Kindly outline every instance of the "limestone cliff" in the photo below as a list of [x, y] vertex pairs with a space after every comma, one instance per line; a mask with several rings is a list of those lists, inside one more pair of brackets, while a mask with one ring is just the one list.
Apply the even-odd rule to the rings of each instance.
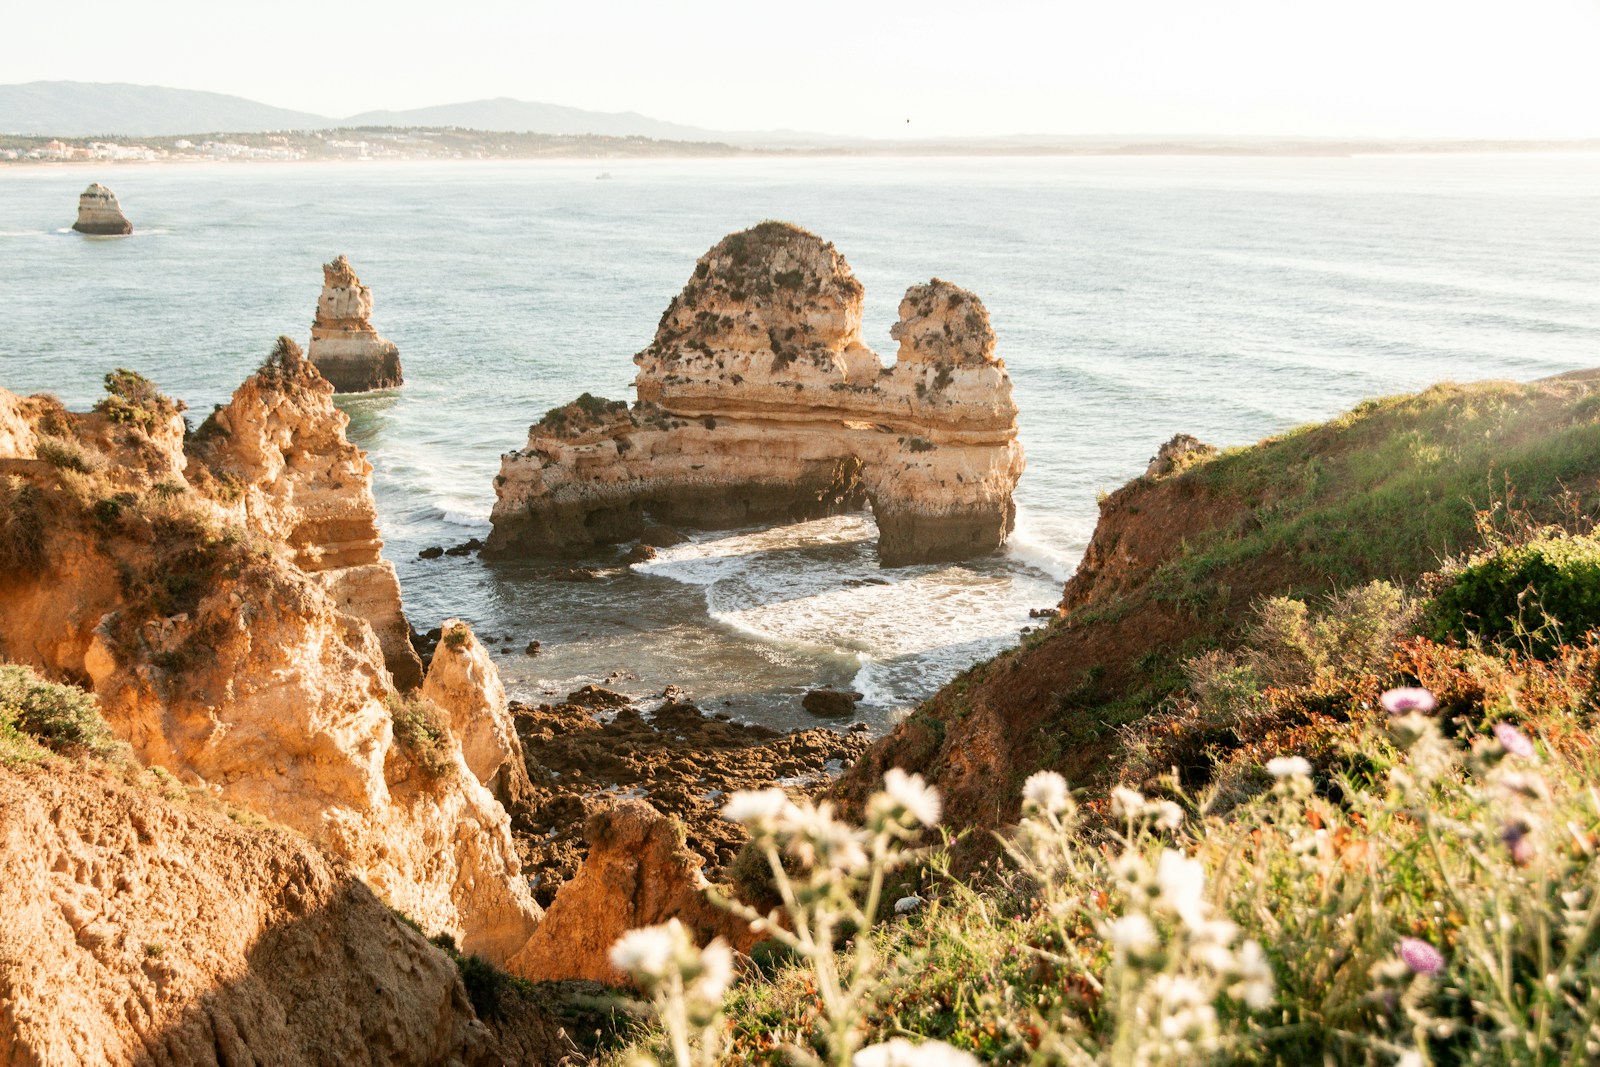
[[701, 859], [685, 848], [680, 828], [645, 801], [629, 798], [589, 816], [584, 828], [590, 850], [575, 878], [563, 885], [549, 908], [548, 920], [535, 934], [528, 951], [528, 976], [536, 979], [581, 978], [624, 985], [629, 977], [612, 966], [608, 951], [626, 931], [678, 918], [703, 944], [720, 935], [740, 951], [748, 951], [759, 938], [748, 923], [713, 905], [704, 893], [708, 885], [701, 871]]
[[338, 392], [360, 392], [399, 386], [403, 381], [397, 346], [377, 333], [370, 323], [373, 304], [370, 288], [362, 284], [344, 255], [323, 266], [325, 284], [318, 301], [308, 353], [309, 359]]
[[499, 674], [486, 648], [476, 639], [467, 623], [452, 618], [443, 622], [441, 640], [433, 655], [422, 694], [450, 714], [452, 732], [460, 739], [464, 759], [472, 773], [509, 809], [526, 802], [530, 787], [523, 749]]
[[58, 763], [24, 770], [0, 766], [0, 993], [0, 1065], [148, 1065], [282, 1064], [469, 1065], [556, 1063], [570, 1046], [553, 1017], [525, 1013], [508, 1041], [478, 1019], [453, 962], [395, 916], [348, 869], [282, 828], [242, 825], [202, 805], [147, 774], [126, 785], [93, 764]]
[[239, 496], [232, 509], [244, 526], [289, 547], [293, 564], [314, 578], [344, 612], [366, 619], [377, 635], [396, 685], [404, 691], [421, 683], [421, 662], [412, 646], [394, 565], [382, 557], [375, 502], [370, 485], [371, 463], [343, 434], [349, 419], [331, 404], [332, 386], [295, 353], [264, 373], [250, 377], [236, 390], [230, 402], [214, 412], [190, 449], [204, 461], [211, 475]]
[[0, 396], [0, 425], [17, 451], [0, 456], [0, 555], [13, 564], [0, 569], [0, 658], [36, 665], [56, 677], [92, 686], [113, 728], [142, 759], [302, 833], [353, 868], [383, 899], [413, 916], [430, 934], [449, 933], [466, 950], [506, 964], [525, 946], [541, 914], [519, 872], [506, 813], [469, 768], [449, 725], [426, 722], [417, 702], [397, 695], [379, 637], [363, 613], [375, 605], [378, 625], [400, 610], [392, 573], [378, 556], [365, 459], [345, 441], [328, 389], [289, 343], [185, 444], [177, 407], [136, 376], [114, 376], [118, 389], [91, 414], [71, 414], [49, 399]]
[[77, 216], [72, 229], [83, 234], [99, 236], [118, 236], [131, 234], [133, 230], [131, 222], [126, 218], [114, 193], [108, 188], [98, 183], [93, 183], [80, 195]]
[[892, 334], [900, 351], [887, 369], [860, 337], [863, 289], [834, 246], [795, 226], [769, 222], [723, 239], [700, 259], [691, 278], [663, 315], [653, 344], [637, 355], [636, 404], [588, 397], [548, 413], [530, 432], [526, 448], [503, 456], [488, 552], [498, 554], [577, 554], [638, 536], [648, 520], [702, 529], [811, 518], [871, 505], [880, 530], [879, 555], [884, 566], [963, 558], [998, 549], [1014, 525], [1013, 490], [1024, 466], [1010, 384], [984, 306], [972, 293], [940, 280], [908, 289]]

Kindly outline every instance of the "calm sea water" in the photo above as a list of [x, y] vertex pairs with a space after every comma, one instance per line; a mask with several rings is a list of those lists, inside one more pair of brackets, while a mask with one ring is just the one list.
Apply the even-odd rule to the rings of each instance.
[[[863, 716], [878, 725], [968, 664], [1015, 641], [1031, 607], [1052, 604], [1094, 526], [1096, 493], [1139, 473], [1160, 442], [1180, 430], [1229, 446], [1332, 414], [1362, 399], [1447, 379], [1530, 378], [1600, 363], [1600, 155], [1312, 159], [768, 160], [357, 166], [0, 168], [0, 386], [90, 405], [110, 367], [138, 368], [202, 414], [256, 367], [281, 332], [306, 340], [325, 260], [345, 252], [376, 296], [375, 325], [400, 346], [408, 384], [396, 393], [339, 401], [374, 463], [382, 525], [414, 623], [424, 628], [457, 614], [494, 638], [512, 692], [534, 699], [597, 680], [640, 695], [679, 683], [704, 704], [782, 726], [808, 722], [797, 696], [816, 684], [853, 685], [869, 694]], [[877, 570], [867, 516], [702, 538], [590, 585], [540, 582], [526, 564], [416, 559], [419, 549], [485, 534], [499, 453], [523, 445], [530, 421], [582, 391], [631, 399], [632, 360], [701, 253], [724, 234], [768, 217], [795, 221], [837, 242], [867, 288], [866, 339], [892, 359], [888, 330], [905, 287], [938, 275], [975, 290], [987, 303], [1015, 384], [1027, 454], [1018, 533], [1007, 555], [966, 565]], [[92, 179], [111, 184], [139, 231], [130, 239], [88, 239], [69, 233], [78, 193]], [[530, 638], [545, 645], [537, 659], [520, 651]]]

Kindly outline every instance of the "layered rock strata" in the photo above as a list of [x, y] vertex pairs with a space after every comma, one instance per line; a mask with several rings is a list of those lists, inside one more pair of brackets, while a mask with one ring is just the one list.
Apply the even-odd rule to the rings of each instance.
[[362, 392], [399, 386], [403, 381], [397, 346], [377, 333], [370, 322], [373, 305], [371, 290], [362, 283], [344, 255], [323, 266], [325, 283], [317, 304], [308, 354], [311, 361], [339, 393]]
[[83, 234], [99, 236], [116, 236], [133, 234], [133, 226], [123, 213], [115, 194], [108, 188], [98, 183], [93, 183], [80, 195], [77, 216], [72, 229]]
[[879, 525], [879, 561], [889, 566], [968, 557], [996, 550], [1014, 523], [1013, 490], [1024, 466], [1010, 384], [985, 308], [975, 295], [940, 279], [907, 290], [892, 337], [900, 343], [896, 362], [887, 368], [860, 337], [863, 289], [834, 245], [792, 225], [769, 222], [723, 239], [700, 259], [691, 278], [663, 315], [653, 344], [637, 355], [636, 404], [582, 397], [532, 426], [526, 448], [503, 456], [487, 553], [583, 555], [598, 546], [637, 539], [651, 521], [682, 527], [717, 528], [819, 517], [870, 505]]
[[91, 687], [114, 730], [142, 760], [303, 834], [351, 867], [382, 898], [435, 934], [449, 934], [468, 951], [514, 968], [541, 915], [520, 872], [506, 812], [470, 768], [452, 724], [497, 696], [498, 680], [479, 676], [476, 696], [465, 682], [437, 690], [441, 708], [398, 694], [375, 625], [400, 615], [393, 574], [379, 558], [364, 457], [345, 441], [330, 389], [290, 343], [186, 442], [179, 410], [146, 383], [128, 381], [92, 414], [71, 414], [49, 399], [0, 396], [0, 436], [11, 444], [0, 469], [0, 656]]

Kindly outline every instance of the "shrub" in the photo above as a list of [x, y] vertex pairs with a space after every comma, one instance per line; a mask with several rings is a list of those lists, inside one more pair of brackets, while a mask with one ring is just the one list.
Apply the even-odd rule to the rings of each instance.
[[40, 493], [37, 487], [15, 475], [0, 480], [0, 571], [21, 575], [35, 570], [44, 562], [44, 525]]
[[454, 775], [456, 766], [453, 755], [448, 715], [432, 701], [418, 696], [393, 696], [388, 699], [387, 705], [392, 717], [395, 738], [407, 756], [430, 778], [442, 779]]
[[39, 459], [46, 461], [58, 469], [87, 474], [103, 470], [107, 464], [106, 457], [97, 450], [85, 446], [74, 440], [58, 437], [41, 437], [36, 444], [36, 453]]
[[471, 642], [472, 636], [470, 629], [465, 624], [457, 624], [446, 629], [442, 635], [442, 642], [448, 647], [455, 650], [461, 650], [467, 648]]
[[125, 747], [113, 737], [92, 696], [79, 688], [43, 681], [28, 666], [0, 665], [0, 732], [24, 733], [48, 749], [62, 754], [83, 754], [104, 758], [118, 755]]
[[1475, 640], [1515, 646], [1530, 654], [1547, 658], [1562, 642], [1575, 642], [1584, 634], [1600, 626], [1600, 536], [1553, 533], [1523, 543], [1503, 545], [1472, 558], [1459, 567], [1447, 569], [1428, 613], [1428, 628], [1435, 638], [1467, 642]]
[[134, 371], [118, 368], [105, 376], [104, 386], [108, 395], [96, 404], [94, 410], [107, 416], [111, 421], [135, 426], [148, 431], [159, 421], [184, 410], [184, 405], [162, 394], [151, 381]]

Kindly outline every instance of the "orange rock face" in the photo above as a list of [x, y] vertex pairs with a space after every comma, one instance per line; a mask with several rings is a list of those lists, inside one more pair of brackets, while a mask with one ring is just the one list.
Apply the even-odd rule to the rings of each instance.
[[308, 354], [311, 361], [338, 392], [361, 392], [400, 386], [403, 381], [397, 346], [378, 334], [370, 322], [373, 306], [371, 290], [362, 284], [346, 258], [342, 255], [323, 267], [325, 284], [318, 301]]
[[711, 529], [817, 517], [871, 505], [880, 529], [880, 562], [891, 565], [970, 557], [998, 549], [1015, 523], [1012, 493], [1024, 467], [1010, 380], [998, 356], [987, 311], [975, 295], [940, 279], [908, 289], [892, 336], [901, 343], [895, 364], [886, 368], [860, 337], [862, 287], [834, 246], [792, 225], [767, 223], [725, 238], [699, 260], [693, 276], [664, 313], [654, 342], [635, 357], [637, 404], [585, 399], [551, 413], [531, 429], [526, 447], [503, 458], [488, 552], [503, 554], [578, 554], [639, 536], [648, 521]]
[[435, 934], [448, 933], [467, 950], [503, 964], [524, 947], [541, 914], [520, 874], [506, 812], [474, 774], [449, 728], [423, 753], [397, 735], [397, 676], [417, 666], [382, 638], [405, 632], [393, 570], [379, 555], [365, 458], [347, 442], [328, 386], [289, 343], [186, 443], [176, 406], [139, 381], [89, 415], [70, 414], [51, 401], [0, 394], [0, 431], [13, 450], [0, 456], [0, 551], [12, 565], [0, 567], [0, 656], [91, 687], [113, 729], [142, 760], [301, 833], [352, 868], [378, 895]]
[[645, 801], [629, 799], [590, 816], [584, 828], [590, 851], [575, 877], [559, 890], [540, 928], [517, 963], [518, 972], [536, 980], [583, 978], [619, 985], [629, 980], [609, 962], [609, 950], [626, 931], [678, 918], [703, 944], [720, 935], [738, 950], [747, 951], [758, 939], [747, 923], [714, 906], [705, 895], [707, 883], [701, 872], [701, 860], [685, 848], [676, 826]]
[[222, 814], [156, 795], [152, 778], [132, 787], [97, 777], [92, 769], [64, 763], [57, 767], [0, 770], [0, 1016], [0, 1064], [151, 1065], [246, 1063], [473, 1065], [556, 1062], [567, 1045], [554, 1019], [531, 1020], [517, 1036], [522, 1047], [540, 1046], [541, 1055], [512, 1056], [475, 1015], [453, 962], [392, 913], [350, 870], [283, 828], [241, 826]]

